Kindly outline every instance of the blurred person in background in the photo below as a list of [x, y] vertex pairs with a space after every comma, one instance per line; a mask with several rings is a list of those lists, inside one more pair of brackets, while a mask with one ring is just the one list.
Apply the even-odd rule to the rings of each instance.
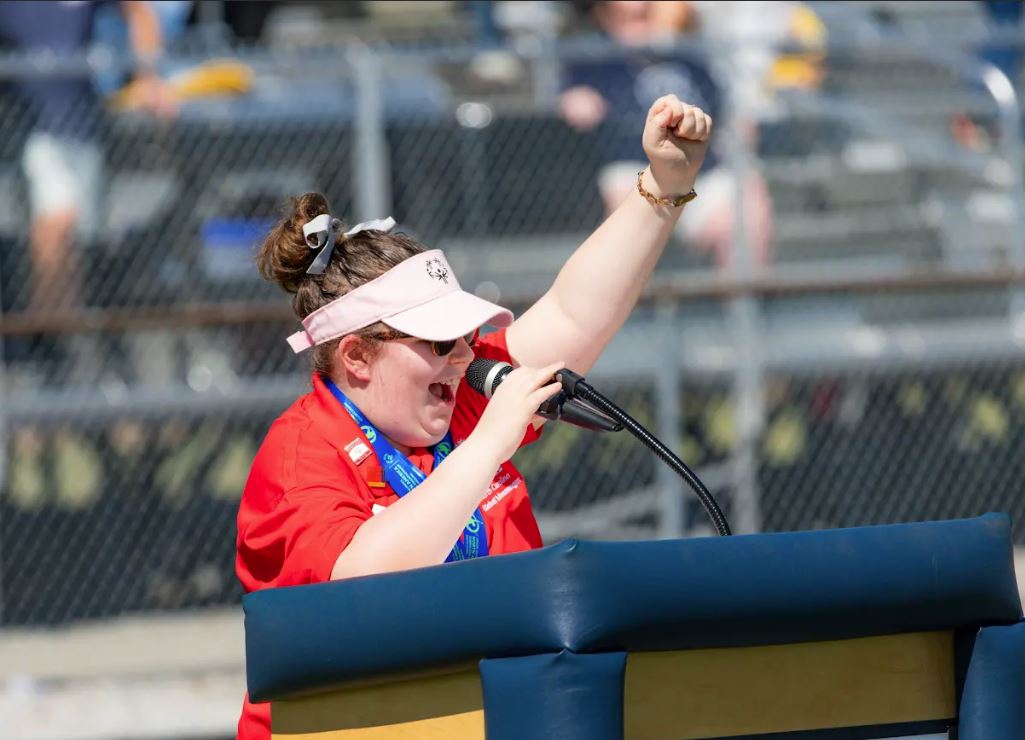
[[[633, 190], [565, 263], [550, 290], [514, 322], [510, 311], [461, 290], [442, 253], [392, 231], [393, 219], [363, 223], [345, 231], [320, 193], [303, 194], [267, 237], [257, 258], [262, 275], [293, 295], [293, 308], [303, 328], [288, 338], [294, 352], [312, 350], [312, 392], [299, 398], [272, 426], [254, 460], [238, 511], [236, 572], [246, 592], [410, 569], [456, 560], [528, 550], [543, 545], [523, 479], [510, 460], [518, 448], [539, 438], [538, 406], [561, 388], [552, 375], [564, 366], [585, 374], [632, 311], [693, 191], [708, 145], [712, 121], [701, 109], [665, 95], [648, 108], [641, 138], [646, 164]], [[515, 365], [489, 401], [469, 387], [463, 376], [475, 355]], [[245, 701], [237, 736], [245, 740], [270, 738], [270, 706]], [[481, 338], [477, 332], [486, 323], [504, 328]]]
[[[564, 66], [563, 90], [559, 103], [560, 116], [572, 127], [584, 133], [604, 124], [609, 130], [603, 151], [598, 185], [607, 215], [628, 195], [644, 162], [636, 138], [628, 134], [645, 115], [645, 101], [670, 93], [691, 101], [718, 117], [722, 104], [722, 93], [712, 75], [709, 62], [703, 50], [680, 45], [679, 39], [699, 32], [699, 16], [693, 3], [684, 1], [603, 0], [576, 3], [593, 20], [603, 37], [617, 45], [614, 55], [568, 62]], [[731, 264], [736, 201], [733, 172], [713, 149], [695, 186], [702, 198], [689, 207], [688, 218], [680, 220], [676, 234], [688, 248], [706, 256], [719, 269]], [[771, 239], [772, 209], [766, 184], [758, 171], [751, 171], [744, 189], [748, 230], [754, 266], [767, 264]]]
[[[75, 245], [95, 239], [101, 218], [103, 186], [103, 158], [100, 139], [103, 114], [85, 61], [93, 37], [94, 17], [102, 2], [0, 2], [0, 43], [8, 50], [40, 59], [53, 58], [82, 63], [83, 69], [56, 76], [23, 77], [14, 86], [34, 117], [34, 126], [23, 148], [22, 163], [27, 182], [31, 213], [30, 242], [32, 277], [29, 310], [43, 313], [74, 308], [80, 299]], [[133, 106], [162, 115], [173, 114], [174, 103], [154, 69], [163, 49], [160, 22], [149, 2], [121, 2], [116, 4], [128, 26], [137, 92]]]
[[[132, 28], [129, 24], [129, 17], [118, 2], [102, 2], [97, 4], [92, 27], [92, 42], [96, 45], [105, 47], [118, 57], [132, 55]], [[194, 0], [141, 0], [141, 4], [152, 13], [159, 28], [161, 45], [164, 52], [169, 51], [185, 36], [194, 7]], [[98, 94], [104, 97], [112, 96], [122, 87], [133, 82], [142, 82], [144, 87], [148, 82], [147, 77], [118, 65], [108, 70], [100, 70], [94, 77], [94, 85]], [[169, 105], [175, 101], [170, 95], [164, 95], [165, 100], [159, 101]], [[154, 59], [150, 71], [155, 72], [158, 59]], [[163, 79], [163, 70], [159, 70], [159, 79]]]
[[[690, 4], [702, 39], [710, 43], [712, 51], [726, 61], [722, 73], [731, 103], [730, 122], [737, 139], [729, 141], [731, 146], [741, 145], [749, 154], [756, 155], [762, 146], [763, 132], [768, 130], [787, 137], [786, 116], [780, 116], [778, 101], [781, 92], [813, 92], [820, 87], [825, 73], [826, 26], [809, 5], [793, 0], [765, 0], [755, 3], [738, 0], [693, 0]], [[744, 186], [746, 232], [754, 269], [762, 267], [770, 262], [773, 233], [773, 208], [767, 183], [752, 160]], [[708, 222], [694, 226], [717, 253], [717, 265], [722, 266], [732, 253], [736, 213], [730, 204], [736, 201], [736, 175], [728, 166], [709, 173], [705, 187], [721, 206], [709, 215]]]
[[781, 90], [813, 90], [820, 87], [824, 74], [824, 57], [827, 29], [814, 10], [805, 3], [792, 0], [764, 0], [758, 4], [739, 0], [693, 0], [691, 4], [703, 38], [711, 42], [729, 56], [731, 73], [728, 84], [747, 112], [756, 117], [766, 115]]

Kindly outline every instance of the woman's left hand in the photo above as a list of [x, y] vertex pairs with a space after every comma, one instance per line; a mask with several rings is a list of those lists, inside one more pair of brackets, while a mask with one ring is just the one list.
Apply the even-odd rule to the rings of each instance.
[[698, 107], [686, 104], [671, 94], [657, 99], [649, 110], [642, 137], [643, 146], [650, 163], [650, 172], [655, 185], [662, 195], [680, 195], [689, 192], [693, 187], [707, 150], [712, 126], [712, 119]]

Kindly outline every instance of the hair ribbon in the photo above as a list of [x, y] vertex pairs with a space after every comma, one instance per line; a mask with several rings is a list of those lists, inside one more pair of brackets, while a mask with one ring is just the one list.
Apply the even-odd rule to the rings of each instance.
[[[307, 270], [307, 274], [322, 274], [329, 263], [332, 256], [338, 233], [342, 225], [340, 220], [328, 214], [320, 214], [303, 225], [303, 233], [308, 248], [321, 250]], [[378, 219], [362, 222], [343, 233], [347, 237], [351, 237], [363, 231], [374, 230], [389, 232], [395, 227], [396, 223], [392, 216], [384, 219]]]

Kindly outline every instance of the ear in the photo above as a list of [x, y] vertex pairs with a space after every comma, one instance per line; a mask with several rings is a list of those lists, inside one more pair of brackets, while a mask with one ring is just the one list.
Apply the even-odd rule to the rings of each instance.
[[351, 334], [343, 337], [338, 344], [335, 357], [336, 367], [342, 370], [347, 376], [360, 383], [368, 383], [371, 376], [371, 364], [372, 358], [369, 346], [358, 336]]

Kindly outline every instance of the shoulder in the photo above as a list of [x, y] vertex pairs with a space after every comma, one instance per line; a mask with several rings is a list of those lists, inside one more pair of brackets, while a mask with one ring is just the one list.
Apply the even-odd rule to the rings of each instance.
[[314, 484], [331, 485], [342, 489], [356, 486], [356, 475], [349, 468], [348, 460], [339, 454], [338, 444], [309, 413], [307, 406], [311, 393], [299, 399], [276, 419], [270, 428], [255, 456], [243, 496], [243, 503], [264, 511], [273, 510], [288, 491]]

